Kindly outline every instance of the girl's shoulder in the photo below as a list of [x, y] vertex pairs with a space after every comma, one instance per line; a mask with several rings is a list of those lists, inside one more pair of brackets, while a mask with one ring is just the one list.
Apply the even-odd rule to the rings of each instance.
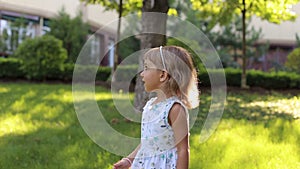
[[146, 103], [143, 109], [145, 110], [147, 107], [151, 106], [156, 99], [158, 97], [153, 97], [149, 99]]
[[157, 108], [162, 109], [160, 110], [165, 110], [169, 111], [176, 103], [183, 107], [186, 112], [188, 112], [188, 110], [185, 104], [176, 96], [171, 96], [173, 97], [168, 98], [165, 100], [161, 101], [157, 103], [155, 103], [155, 102], [157, 98], [158, 97], [153, 97], [149, 99], [144, 107], [144, 110], [150, 109], [154, 107]]
[[172, 96], [174, 97], [171, 97], [167, 99], [166, 100], [163, 106], [163, 107], [160, 108], [167, 110], [168, 113], [175, 105], [178, 106], [182, 107], [185, 111], [187, 114], [188, 112], [188, 110], [186, 106], [177, 96]]

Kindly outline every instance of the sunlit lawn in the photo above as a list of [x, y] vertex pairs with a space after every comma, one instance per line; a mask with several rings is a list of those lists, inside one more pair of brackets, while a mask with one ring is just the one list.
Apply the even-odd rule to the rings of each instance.
[[[59, 84], [0, 83], [0, 169], [19, 169], [23, 168], [34, 169], [72, 169], [105, 169], [111, 168], [111, 164], [121, 158], [101, 148], [88, 137], [79, 123], [74, 109], [71, 85]], [[210, 92], [204, 92], [201, 96], [201, 105], [198, 119], [191, 131], [191, 169], [293, 169], [300, 169], [300, 93], [292, 94], [273, 92], [262, 94], [247, 92], [228, 92], [226, 107], [221, 122], [216, 131], [208, 141], [200, 143], [199, 136], [205, 115], [210, 105]], [[104, 116], [111, 126], [122, 133], [138, 137], [140, 131], [138, 123], [125, 121], [114, 107], [111, 98], [110, 91], [100, 87], [96, 87], [96, 97], [98, 104], [101, 104]]]

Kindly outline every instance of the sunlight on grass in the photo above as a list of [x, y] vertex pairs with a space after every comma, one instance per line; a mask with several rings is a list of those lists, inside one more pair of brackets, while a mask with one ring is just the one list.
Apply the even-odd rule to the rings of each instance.
[[[8, 83], [0, 83], [0, 168], [15, 169], [25, 168], [40, 169], [54, 169], [59, 168], [66, 169], [73, 168], [96, 169], [109, 169], [120, 157], [104, 150], [91, 140], [83, 130], [77, 118], [73, 102], [72, 84], [40, 84], [22, 83], [18, 84]], [[205, 92], [201, 94], [201, 102], [197, 119], [191, 131], [191, 169], [295, 169], [300, 169], [300, 121], [299, 117], [300, 103], [300, 95], [289, 95], [272, 92], [268, 94], [246, 93], [228, 93], [225, 110], [220, 124], [209, 140], [201, 144], [199, 144], [201, 127], [210, 108], [211, 98], [210, 94]], [[96, 93], [90, 93], [83, 90], [75, 92], [82, 97], [77, 100], [82, 102], [86, 99], [92, 99], [96, 101], [104, 117], [113, 128], [122, 134], [133, 137], [140, 137], [140, 124], [129, 121], [116, 110], [110, 90], [97, 86], [95, 86]], [[119, 93], [114, 96], [121, 101], [129, 97], [132, 104], [134, 94]]]
[[0, 130], [0, 137], [9, 134], [24, 134], [36, 130], [39, 126], [36, 124], [29, 123], [24, 121], [24, 117], [20, 116], [11, 116], [4, 118], [0, 120], [0, 125], [1, 123]]
[[57, 100], [61, 102], [68, 103], [73, 103], [72, 93], [71, 91], [59, 90], [57, 92], [62, 94], [52, 93], [50, 93], [44, 96], [43, 99], [44, 100]]
[[10, 89], [5, 87], [0, 86], [0, 93], [6, 93], [10, 91]]
[[[102, 150], [94, 143], [90, 139], [83, 131], [77, 119], [74, 109], [71, 85], [64, 85], [30, 84], [24, 83], [18, 84], [2, 83], [0, 87], [0, 149], [1, 153], [0, 158], [0, 168], [18, 169], [21, 168], [33, 168], [40, 169], [49, 168], [53, 169], [58, 168], [102, 168], [96, 154], [101, 154]], [[110, 155], [111, 160], [117, 160], [114, 155]], [[103, 90], [98, 87], [97, 90]]]
[[248, 104], [242, 104], [241, 107], [251, 108], [254, 107], [260, 107], [268, 109], [270, 114], [278, 113], [289, 114], [293, 116], [295, 118], [300, 118], [300, 97], [298, 97], [294, 96], [294, 97], [287, 99], [280, 99], [272, 101], [255, 101]]
[[107, 92], [97, 92], [95, 95], [97, 101], [105, 100], [109, 99], [113, 99], [111, 98], [114, 97], [114, 99], [126, 99], [128, 98], [132, 100], [134, 96], [134, 94], [132, 93], [122, 93], [122, 92], [111, 94], [113, 93]]
[[[300, 126], [299, 121], [289, 122], [291, 121], [285, 121], [280, 119], [268, 122], [268, 125], [273, 126], [279, 126], [284, 128], [284, 132], [277, 130], [271, 130], [263, 124], [257, 124], [245, 121], [233, 120], [224, 119], [220, 124], [217, 132], [214, 133], [213, 137], [209, 139], [206, 143], [202, 144], [199, 143], [199, 135], [192, 135], [191, 140], [191, 168], [194, 169], [204, 168], [208, 169], [221, 168], [236, 169], [245, 168], [249, 169], [258, 168], [262, 169], [267, 168], [273, 169], [274, 168], [290, 168], [299, 169], [300, 165], [299, 161], [300, 157], [300, 150], [299, 146], [300, 136]], [[278, 135], [283, 135], [279, 137]]]

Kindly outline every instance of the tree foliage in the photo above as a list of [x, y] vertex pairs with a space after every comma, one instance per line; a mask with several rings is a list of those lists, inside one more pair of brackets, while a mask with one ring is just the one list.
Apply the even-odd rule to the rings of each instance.
[[274, 23], [278, 24], [285, 20], [295, 20], [296, 14], [293, 12], [291, 10], [292, 5], [298, 3], [299, 0], [288, 0], [284, 1], [280, 0], [274, 0], [270, 1], [262, 0], [214, 0], [210, 1], [196, 0], [191, 0], [194, 9], [202, 11], [201, 18], [211, 18], [211, 23], [208, 25], [215, 25], [217, 22], [223, 25], [231, 21], [232, 17], [236, 14], [240, 14], [242, 17], [242, 27], [243, 31], [242, 38], [242, 66], [243, 72], [242, 70], [241, 87], [243, 88], [247, 88], [246, 81], [246, 22], [246, 18], [255, 15], [260, 18], [268, 21]]
[[265, 0], [245, 0], [245, 9], [244, 9], [243, 4], [243, 0], [214, 0], [210, 1], [204, 0], [191, 0], [193, 5], [193, 9], [197, 10], [202, 11], [201, 15], [198, 17], [205, 18], [211, 18], [213, 21], [208, 24], [215, 25], [216, 23], [225, 24], [231, 21], [231, 18], [236, 14], [241, 14], [242, 10], [243, 10], [247, 10], [246, 17], [249, 17], [255, 15], [260, 18], [268, 21], [274, 23], [278, 24], [286, 20], [296, 20], [296, 13], [292, 12], [291, 9], [292, 5], [298, 3], [300, 0], [284, 0], [286, 1], [278, 0], [267, 1]]
[[[211, 20], [214, 18], [205, 18], [200, 19], [199, 17], [203, 15], [202, 11], [192, 9], [191, 10], [192, 6], [191, 2], [187, 1], [188, 2], [182, 3], [178, 6], [178, 13], [180, 17], [185, 18], [185, 20], [190, 22], [203, 32], [210, 40], [216, 49], [220, 57], [224, 67], [239, 67], [237, 60], [243, 56], [241, 56], [242, 46], [242, 19], [240, 15], [234, 14], [230, 22], [224, 25], [219, 25], [217, 30], [212, 28], [216, 25], [208, 25], [213, 22]], [[247, 40], [246, 42], [249, 47], [246, 51], [247, 57], [251, 57], [255, 55], [255, 50], [254, 46], [255, 41], [259, 39], [262, 35], [261, 33], [261, 29], [256, 29], [246, 24], [246, 30]], [[170, 31], [175, 32], [182, 31], [186, 31], [180, 28], [182, 25], [175, 25], [168, 30]], [[194, 32], [188, 32], [185, 34], [191, 34]], [[250, 22], [250, 17], [246, 22]], [[191, 36], [197, 36], [196, 34], [194, 35], [188, 35]]]
[[52, 19], [50, 22], [50, 31], [48, 34], [53, 36], [59, 39], [63, 42], [63, 46], [67, 51], [68, 57], [67, 62], [75, 63], [79, 53], [80, 52], [82, 47], [86, 41], [87, 36], [89, 32], [89, 28], [88, 24], [83, 22], [81, 15], [81, 14], [77, 15], [75, 18], [71, 18], [69, 14], [67, 14], [63, 9], [61, 10], [60, 10], [57, 17]]
[[[220, 27], [220, 29], [210, 36], [212, 37], [212, 41], [220, 54], [222, 62], [224, 67], [230, 66], [233, 67], [237, 67], [237, 63], [238, 58], [242, 58], [241, 52], [242, 50], [242, 19], [240, 16], [236, 15], [235, 16], [232, 21], [228, 24]], [[247, 23], [246, 28], [246, 44], [248, 47], [246, 50], [246, 56], [247, 58], [254, 57], [256, 52], [254, 45], [255, 42], [262, 36], [261, 29], [256, 30], [254, 27], [250, 27]]]
[[[122, 12], [122, 16], [124, 16], [130, 13], [141, 10], [142, 6], [142, 1], [140, 0], [122, 0], [122, 8], [123, 8]], [[118, 11], [120, 0], [80, 0], [86, 3], [93, 4], [99, 4], [105, 7], [106, 10], [116, 10]]]

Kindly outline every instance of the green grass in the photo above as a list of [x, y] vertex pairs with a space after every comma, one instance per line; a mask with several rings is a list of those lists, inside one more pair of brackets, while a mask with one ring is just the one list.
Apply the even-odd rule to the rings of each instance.
[[[115, 155], [101, 148], [89, 138], [82, 128], [78, 121], [74, 108], [71, 85], [59, 84], [0, 83], [0, 169], [20, 169], [24, 168], [35, 169], [70, 169], [100, 169], [106, 169], [111, 168], [111, 164], [118, 160], [120, 156]], [[197, 120], [191, 131], [191, 169], [275, 169], [300, 169], [300, 94], [291, 94], [272, 92], [263, 94], [244, 92], [228, 92], [226, 107], [221, 121], [217, 129], [208, 141], [200, 144], [200, 131], [205, 118], [205, 113], [209, 108], [211, 99], [209, 92], [204, 92], [201, 96], [201, 105]], [[122, 120], [123, 118], [114, 107], [111, 98], [110, 91], [96, 86], [96, 98], [99, 105], [101, 104], [101, 111], [113, 128], [122, 133], [131, 136], [139, 137], [139, 124]]]

